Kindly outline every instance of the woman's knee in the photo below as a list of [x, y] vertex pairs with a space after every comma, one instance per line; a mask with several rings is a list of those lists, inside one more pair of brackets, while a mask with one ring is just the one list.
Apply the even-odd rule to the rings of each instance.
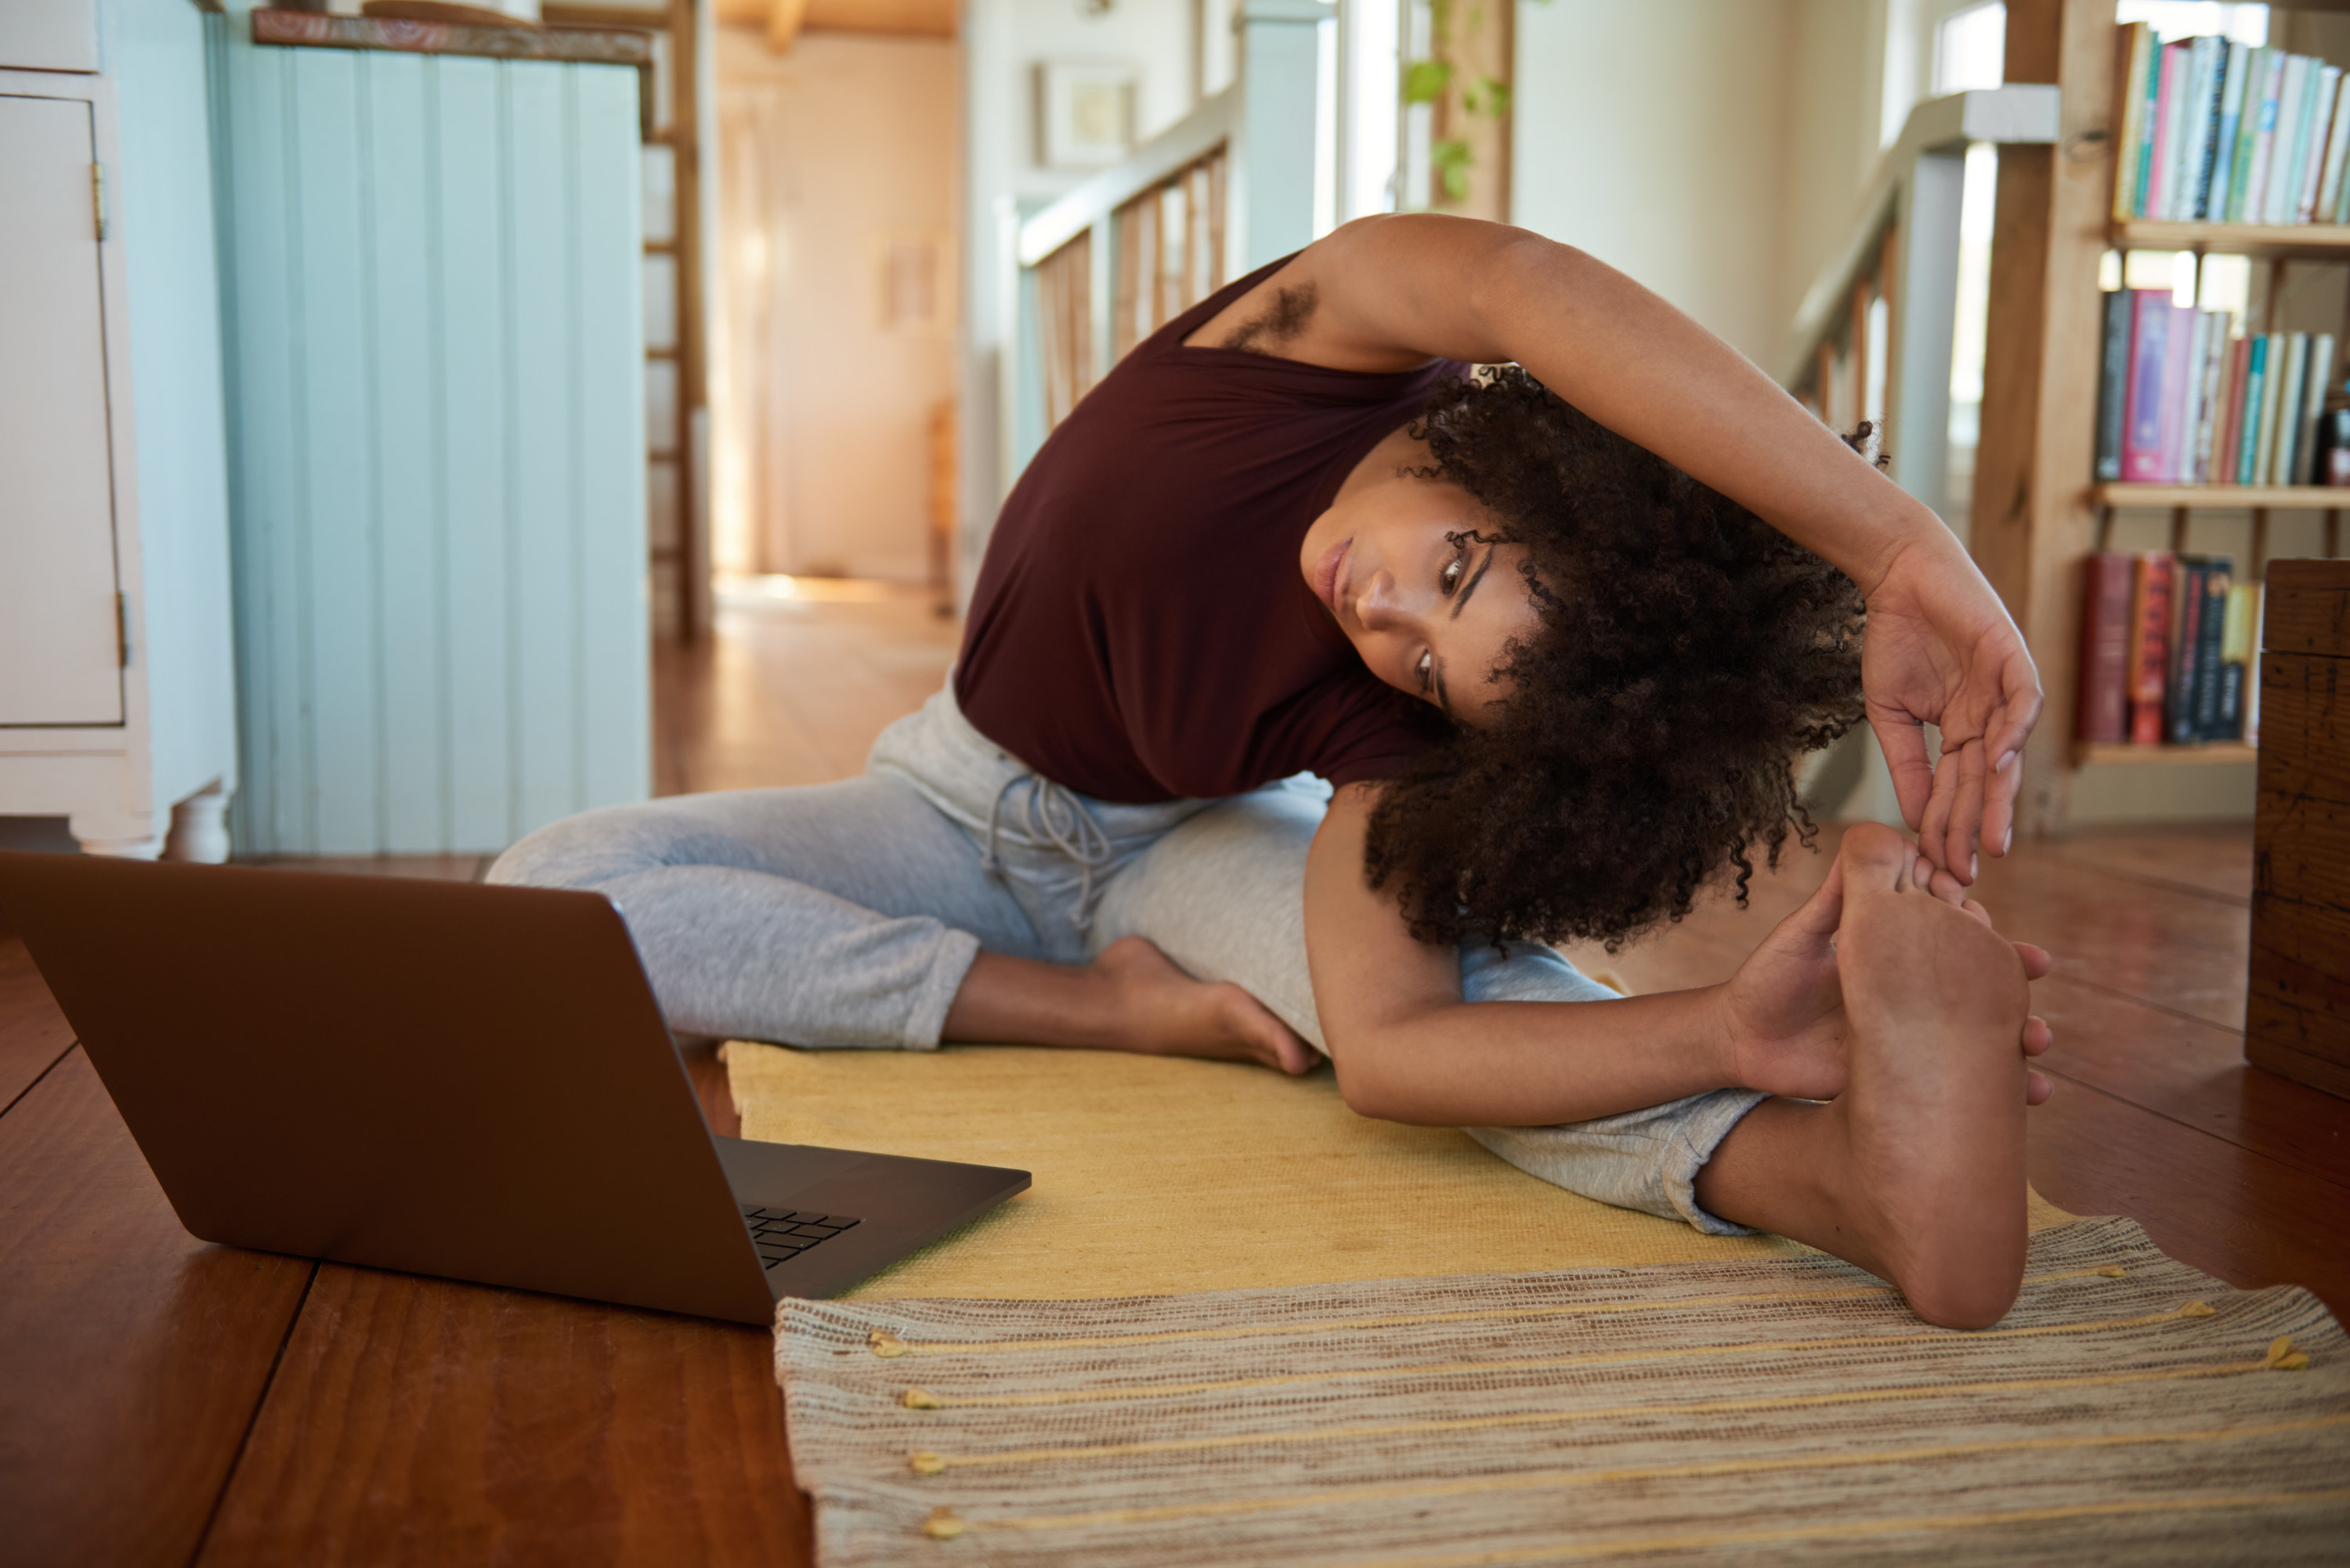
[[660, 802], [603, 808], [558, 820], [524, 836], [497, 857], [485, 877], [488, 882], [548, 888], [591, 888], [633, 872], [678, 862], [677, 847], [690, 829]]

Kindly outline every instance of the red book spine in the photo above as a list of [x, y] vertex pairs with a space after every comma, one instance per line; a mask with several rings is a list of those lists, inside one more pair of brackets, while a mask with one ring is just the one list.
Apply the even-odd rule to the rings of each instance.
[[2121, 742], [2129, 737], [2130, 654], [2135, 562], [2127, 554], [2106, 552], [2086, 556], [2081, 644], [2081, 677], [2076, 729], [2077, 738], [2089, 742]]
[[2129, 657], [2131, 709], [2129, 739], [2133, 744], [2156, 745], [2161, 743], [2171, 614], [2170, 604], [2174, 561], [2169, 552], [2153, 552], [2138, 557], [2136, 566]]

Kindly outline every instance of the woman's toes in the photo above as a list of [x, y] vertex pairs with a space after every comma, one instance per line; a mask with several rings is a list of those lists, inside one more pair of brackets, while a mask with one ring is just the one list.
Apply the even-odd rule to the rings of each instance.
[[1906, 886], [1917, 859], [1917, 850], [1896, 831], [1879, 823], [1856, 824], [1846, 830], [1838, 851], [1848, 891], [1897, 890]]

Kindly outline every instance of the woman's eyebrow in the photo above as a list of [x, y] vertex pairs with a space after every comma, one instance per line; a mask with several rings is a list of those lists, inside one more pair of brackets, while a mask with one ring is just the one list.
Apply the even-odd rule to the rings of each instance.
[[1456, 597], [1448, 618], [1457, 619], [1470, 597], [1475, 590], [1490, 566], [1498, 548], [1498, 545], [1489, 545], [1486, 555]]

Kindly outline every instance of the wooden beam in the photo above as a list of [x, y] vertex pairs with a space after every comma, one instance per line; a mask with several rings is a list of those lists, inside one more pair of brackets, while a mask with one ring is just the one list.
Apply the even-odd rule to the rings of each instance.
[[1467, 195], [1455, 202], [1438, 182], [1427, 194], [1432, 208], [1504, 223], [1511, 219], [1511, 118], [1509, 112], [1469, 111], [1466, 99], [1472, 93], [1485, 100], [1484, 82], [1499, 81], [1507, 90], [1514, 77], [1514, 5], [1451, 6], [1449, 56], [1453, 67], [1451, 82], [1433, 106], [1431, 135], [1438, 140], [1459, 140], [1469, 147]]
[[2070, 788], [2069, 739], [2074, 732], [2078, 566], [2096, 531], [2089, 491], [2102, 323], [2097, 273], [2110, 220], [2116, 0], [2009, 0], [2005, 79], [2061, 85], [2061, 136], [2056, 145], [2010, 145], [2001, 151], [1989, 308], [1982, 424], [1972, 503], [1971, 545], [1974, 556], [2028, 639], [2046, 695], [2046, 707], [2027, 753], [2017, 820], [2020, 837], [2050, 834], [2063, 826]]
[[[917, 36], [951, 39], [957, 36], [959, 16], [955, 0], [801, 0], [796, 33], [833, 32], [889, 36]], [[774, 0], [717, 0], [716, 18], [720, 26], [771, 29], [778, 6]]]
[[794, 46], [806, 18], [807, 0], [770, 0], [767, 25], [767, 44], [771, 52], [779, 56], [788, 54]]

